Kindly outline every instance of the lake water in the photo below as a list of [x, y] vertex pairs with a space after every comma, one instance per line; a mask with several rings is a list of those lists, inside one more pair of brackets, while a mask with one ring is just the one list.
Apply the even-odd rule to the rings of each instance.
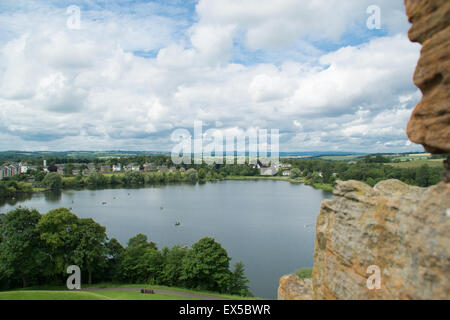
[[[87, 190], [38, 193], [15, 203], [0, 203], [0, 212], [4, 213], [19, 205], [38, 209], [42, 214], [59, 207], [72, 207], [72, 211], [79, 217], [91, 217], [106, 228], [109, 237], [116, 237], [124, 246], [129, 238], [139, 233], [145, 234], [161, 248], [178, 244], [191, 245], [203, 237], [208, 236], [215, 238], [226, 250], [233, 259], [232, 263], [242, 259], [246, 268], [246, 274], [250, 281], [250, 288], [254, 295], [263, 298], [276, 299], [279, 279], [282, 275], [293, 272], [302, 267], [312, 267], [313, 261], [315, 222], [320, 209], [321, 200], [331, 198], [331, 193], [300, 184], [293, 184], [282, 181], [221, 181], [221, 182], [192, 185], [181, 184], [131, 189], [117, 189]], [[182, 223], [178, 226], [174, 226], [177, 221]]]

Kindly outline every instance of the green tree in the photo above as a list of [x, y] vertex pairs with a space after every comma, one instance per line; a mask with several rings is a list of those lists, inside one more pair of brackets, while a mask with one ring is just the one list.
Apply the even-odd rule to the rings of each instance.
[[323, 166], [322, 173], [322, 178], [324, 183], [329, 183], [330, 179], [332, 175], [332, 170], [331, 166], [327, 163]]
[[154, 242], [148, 242], [148, 237], [145, 235], [140, 233], [135, 236], [129, 239], [128, 243], [128, 247], [145, 247], [156, 248], [156, 246]]
[[428, 183], [429, 177], [429, 168], [427, 165], [423, 165], [417, 169], [416, 174], [415, 180], [417, 185], [422, 187], [426, 187], [430, 184]]
[[292, 179], [296, 179], [300, 177], [301, 176], [301, 172], [300, 169], [296, 168], [293, 168], [290, 172], [290, 176]]
[[73, 252], [73, 260], [82, 270], [86, 270], [88, 273], [88, 283], [92, 285], [92, 273], [97, 270], [100, 270], [105, 267], [106, 263], [105, 254], [106, 256], [106, 228], [100, 225], [90, 218], [88, 219], [78, 219], [74, 235], [77, 240], [77, 244]]
[[206, 237], [194, 244], [189, 252], [184, 258], [182, 262], [182, 273], [180, 279], [184, 281], [188, 287], [197, 288], [220, 292], [225, 292], [228, 290], [231, 278], [231, 273], [229, 269], [229, 263], [231, 259], [224, 248], [212, 238]]
[[46, 174], [46, 173], [42, 171], [38, 171], [34, 176], [36, 181], [39, 182], [40, 182], [45, 178]]
[[164, 263], [161, 274], [161, 280], [163, 284], [170, 286], [181, 286], [182, 284], [181, 278], [182, 272], [182, 266], [180, 262], [184, 259], [189, 250], [189, 249], [178, 246], [175, 246], [171, 248], [163, 248], [162, 252]]
[[53, 173], [48, 173], [45, 177], [42, 182], [43, 185], [51, 189], [55, 189], [56, 190], [61, 189], [63, 184], [61, 176], [57, 173], [55, 172], [51, 172]]
[[188, 170], [186, 173], [186, 181], [192, 183], [196, 183], [198, 180], [198, 175], [196, 171], [192, 170]]
[[106, 250], [106, 256], [107, 262], [105, 278], [111, 281], [115, 281], [120, 278], [119, 269], [120, 262], [120, 258], [125, 249], [116, 238], [112, 238], [105, 244]]
[[36, 228], [41, 218], [41, 216], [37, 210], [19, 208], [11, 211], [2, 217], [0, 227], [0, 274], [4, 275], [8, 278], [12, 278], [19, 277], [22, 281], [23, 287], [26, 287], [29, 279], [39, 275], [40, 271], [43, 266], [45, 259], [45, 253], [43, 249], [43, 244], [40, 238], [39, 233]]
[[234, 266], [234, 269], [231, 275], [231, 284], [229, 289], [229, 293], [232, 294], [249, 297], [247, 296], [252, 296], [251, 291], [250, 293], [248, 285], [249, 281], [245, 275], [245, 267], [242, 261], [238, 261]]
[[73, 170], [75, 169], [74, 165], [69, 163], [64, 166], [63, 172], [64, 176], [72, 176], [73, 174]]
[[139, 233], [138, 235], [130, 239], [127, 247], [120, 256], [119, 276], [122, 280], [134, 283], [150, 282], [157, 283], [160, 279], [163, 263], [163, 259], [155, 244], [147, 241], [147, 236]]
[[46, 244], [50, 261], [52, 261], [51, 270], [49, 270], [49, 274], [60, 275], [65, 274], [65, 267], [74, 263], [74, 258], [73, 253], [78, 245], [78, 239], [76, 231], [78, 227], [78, 217], [65, 208], [59, 208], [50, 211], [42, 216], [37, 226], [37, 228], [40, 233], [40, 237]]
[[107, 180], [105, 176], [102, 174], [97, 172], [93, 172], [91, 173], [90, 173], [87, 179], [87, 183], [92, 186], [104, 186], [107, 184]]
[[206, 170], [204, 168], [200, 168], [198, 172], [198, 177], [199, 181], [205, 181], [206, 177]]

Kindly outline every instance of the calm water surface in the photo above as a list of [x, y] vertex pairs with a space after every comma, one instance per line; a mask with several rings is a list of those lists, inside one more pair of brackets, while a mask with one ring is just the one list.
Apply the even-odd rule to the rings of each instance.
[[[181, 244], [191, 245], [203, 237], [208, 236], [215, 238], [226, 250], [233, 259], [232, 263], [242, 259], [245, 264], [251, 290], [256, 297], [276, 299], [279, 278], [284, 274], [292, 272], [302, 267], [311, 267], [313, 263], [315, 221], [319, 212], [321, 200], [331, 198], [331, 193], [298, 184], [293, 184], [282, 181], [222, 181], [222, 182], [191, 185], [171, 185], [132, 189], [112, 189], [69, 191], [38, 193], [16, 203], [0, 203], [0, 212], [6, 212], [19, 205], [35, 208], [44, 213], [59, 207], [71, 207], [73, 212], [80, 217], [92, 217], [96, 221], [105, 226], [109, 237], [116, 237], [124, 246], [129, 238], [139, 233], [146, 234], [150, 240], [156, 242], [159, 248]], [[175, 221], [181, 221], [181, 226], [175, 226]]]

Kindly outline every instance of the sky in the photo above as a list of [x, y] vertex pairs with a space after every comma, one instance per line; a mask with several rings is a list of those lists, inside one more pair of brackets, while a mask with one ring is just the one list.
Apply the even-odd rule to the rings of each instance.
[[[139, 150], [170, 151], [175, 144], [170, 135], [178, 128], [192, 131], [195, 121], [201, 121], [205, 130], [209, 128], [228, 135], [245, 136], [260, 129], [279, 129], [280, 152], [311, 151], [395, 152], [422, 151], [422, 147], [411, 143], [406, 136], [405, 129], [412, 110], [422, 96], [411, 79], [420, 53], [420, 45], [408, 41], [407, 32], [410, 26], [404, 13], [403, 0], [168, 0], [153, 1], [133, 0], [70, 0], [0, 0], [0, 150]], [[380, 26], [369, 28], [374, 16], [369, 6], [379, 8]]]

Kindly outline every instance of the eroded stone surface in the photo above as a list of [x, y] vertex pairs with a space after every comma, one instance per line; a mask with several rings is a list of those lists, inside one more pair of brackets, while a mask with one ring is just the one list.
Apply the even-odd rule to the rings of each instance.
[[[426, 189], [407, 185], [397, 180], [387, 180], [379, 183], [373, 188], [361, 182], [355, 181], [338, 182], [333, 199], [323, 201], [320, 214], [317, 218], [313, 276], [314, 299], [450, 299], [450, 220], [445, 211], [450, 207], [450, 184], [441, 183]], [[377, 265], [381, 271], [381, 290], [368, 290], [367, 279], [371, 274], [366, 272], [370, 265]]]
[[280, 284], [278, 290], [278, 300], [312, 300], [313, 298], [312, 283], [311, 279], [300, 279], [297, 275], [293, 274], [283, 276], [280, 280]]

